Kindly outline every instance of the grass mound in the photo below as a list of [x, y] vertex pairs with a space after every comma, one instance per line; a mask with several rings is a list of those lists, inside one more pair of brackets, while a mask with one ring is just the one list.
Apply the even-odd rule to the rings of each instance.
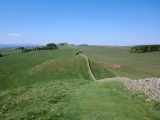
[[0, 82], [1, 82], [0, 86], [0, 90], [12, 89], [13, 88], [17, 87], [26, 86], [39, 82], [68, 79], [86, 79], [86, 80], [90, 79], [90, 77], [87, 71], [88, 71], [85, 60], [83, 57], [75, 55], [76, 51], [74, 49], [70, 48], [64, 48], [66, 49], [62, 49], [51, 51], [53, 50], [39, 51], [35, 51], [27, 53], [12, 54], [1, 58], [0, 61]]
[[87, 69], [84, 58], [80, 56], [73, 56], [69, 57], [65, 57], [49, 60], [46, 61], [38, 65], [30, 70], [29, 70], [28, 74], [31, 76], [42, 76], [40, 77], [47, 76], [53, 76], [54, 81], [55, 79], [62, 79], [73, 79], [71, 78], [78, 79], [90, 79], [90, 77], [88, 73], [87, 74]]

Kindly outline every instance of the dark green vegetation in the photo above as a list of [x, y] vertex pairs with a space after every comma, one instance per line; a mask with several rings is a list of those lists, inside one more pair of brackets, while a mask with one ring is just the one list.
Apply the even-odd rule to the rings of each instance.
[[[152, 52], [147, 52], [142, 54], [132, 53], [128, 52], [130, 51], [130, 47], [120, 47], [98, 46], [90, 46], [86, 47], [79, 47], [80, 50], [84, 52], [82, 53], [85, 54], [88, 56], [91, 61], [97, 62], [97, 64], [101, 64], [101, 66], [108, 70], [112, 73], [118, 77], [127, 77], [135, 79], [142, 78], [156, 77], [160, 77], [159, 70], [160, 72], [160, 51]], [[102, 70], [101, 73], [102, 74], [105, 74], [98, 78], [104, 78], [108, 77], [105, 72], [102, 73]], [[99, 73], [100, 72], [94, 71], [92, 72], [97, 72], [97, 76], [95, 73], [95, 76], [96, 78]], [[94, 64], [91, 63], [92, 69], [94, 65]]]
[[2, 57], [2, 54], [0, 54], [0, 57]]
[[[0, 120], [31, 120], [35, 119], [56, 120], [89, 120], [87, 119], [98, 120], [96, 119], [105, 120], [125, 120], [123, 119], [132, 120], [140, 120], [149, 119], [158, 120], [160, 117], [159, 103], [154, 101], [150, 102], [146, 102], [147, 97], [143, 94], [139, 92], [128, 91], [122, 84], [118, 82], [106, 83], [100, 83], [92, 81], [88, 73], [85, 59], [81, 55], [76, 55], [77, 51], [72, 48], [63, 47], [60, 49], [55, 50], [39, 51], [35, 51], [24, 54], [20, 52], [18, 53], [10, 54], [7, 51], [7, 56], [0, 58], [0, 102]], [[108, 73], [105, 75], [102, 74], [98, 76], [98, 74], [108, 71], [108, 69], [100, 62], [92, 58], [91, 62], [93, 70], [97, 68], [99, 70], [95, 72], [97, 78], [101, 78], [105, 76], [112, 77], [115, 75], [112, 73]]]
[[53, 50], [58, 49], [56, 45], [57, 44], [51, 43], [50, 43], [45, 46], [40, 47], [28, 48], [20, 47], [16, 48], [16, 50], [20, 50], [24, 53], [32, 51], [45, 50]]
[[82, 45], [78, 45], [81, 46], [89, 46], [86, 44], [80, 44]]
[[131, 48], [130, 51], [132, 53], [138, 53], [149, 52], [156, 51], [160, 51], [160, 45], [144, 45], [140, 46], [136, 46]]

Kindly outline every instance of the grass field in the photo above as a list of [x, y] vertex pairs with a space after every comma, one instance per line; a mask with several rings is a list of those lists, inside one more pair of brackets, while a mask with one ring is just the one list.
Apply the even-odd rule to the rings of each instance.
[[[5, 120], [11, 119], [16, 120], [26, 119], [28, 120], [32, 119], [59, 120], [89, 120], [87, 119], [96, 120], [98, 119], [103, 120], [125, 120], [123, 119], [132, 120], [145, 120], [149, 119], [154, 120], [158, 120], [160, 116], [160, 111], [155, 108], [155, 102], [145, 102], [146, 97], [141, 93], [137, 92], [133, 92], [126, 90], [124, 86], [120, 83], [116, 82], [112, 83], [99, 83], [91, 82], [83, 80], [67, 80], [63, 81], [45, 82], [38, 83], [27, 87], [21, 87], [11, 90], [4, 91], [0, 93], [0, 101], [1, 99], [0, 106], [1, 106], [0, 113], [0, 119]], [[143, 97], [138, 97], [138, 95], [143, 95]]]
[[29, 85], [34, 83], [46, 81], [50, 80], [50, 81], [54, 80], [73, 79], [90, 79], [90, 77], [88, 73], [87, 72], [87, 67], [84, 58], [75, 55], [75, 50], [71, 48], [67, 48], [67, 49], [52, 50], [42, 51], [35, 51], [27, 53], [23, 53], [15, 54], [7, 56], [0, 58], [0, 78], [1, 82], [0, 86], [0, 90], [13, 88], [25, 85]]
[[[116, 120], [159, 120], [160, 116], [160, 111], [159, 102], [152, 101], [150, 102], [146, 102], [147, 96], [140, 92], [128, 91], [124, 85], [118, 82], [106, 83], [100, 83], [92, 81], [88, 73], [85, 59], [81, 55], [76, 55], [76, 49], [66, 47], [56, 50], [37, 51], [26, 53], [9, 54], [7, 56], [0, 58], [0, 103], [0, 120], [58, 120]], [[109, 77], [113, 77], [115, 76], [114, 72], [110, 72], [110, 70], [106, 67], [97, 59], [92, 59], [90, 62], [97, 78]], [[107, 71], [109, 71], [105, 74], [102, 74]]]
[[[130, 53], [130, 47], [114, 47], [94, 46], [91, 46], [87, 47], [77, 47], [84, 52], [82, 53], [85, 54], [88, 56], [90, 60], [94, 60], [98, 64], [100, 64], [106, 68], [113, 74], [116, 76], [134, 78], [132, 79], [156, 77], [160, 77], [160, 73], [159, 75], [160, 69], [160, 52], [156, 52], [140, 53]], [[106, 75], [102, 75], [104, 76], [104, 78], [109, 76]], [[92, 63], [91, 66], [93, 65], [94, 66]], [[105, 71], [104, 74], [106, 74]]]

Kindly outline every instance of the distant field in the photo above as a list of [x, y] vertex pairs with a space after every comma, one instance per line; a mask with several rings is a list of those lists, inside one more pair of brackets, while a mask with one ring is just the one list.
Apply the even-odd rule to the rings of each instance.
[[[100, 64], [106, 68], [112, 73], [116, 76], [133, 78], [137, 79], [138, 78], [157, 77], [160, 77], [160, 52], [156, 52], [140, 53], [130, 53], [130, 47], [113, 47], [105, 46], [107, 47], [99, 46], [90, 46], [86, 47], [77, 47], [84, 52], [82, 53], [85, 54], [92, 60], [97, 61], [98, 64]], [[107, 77], [106, 75], [105, 77]]]

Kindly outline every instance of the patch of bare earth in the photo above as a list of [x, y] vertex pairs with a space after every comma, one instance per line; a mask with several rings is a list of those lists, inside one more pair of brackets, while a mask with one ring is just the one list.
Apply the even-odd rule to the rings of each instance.
[[106, 66], [114, 69], [119, 68], [122, 66], [118, 64], [109, 63], [104, 61], [103, 64]]

